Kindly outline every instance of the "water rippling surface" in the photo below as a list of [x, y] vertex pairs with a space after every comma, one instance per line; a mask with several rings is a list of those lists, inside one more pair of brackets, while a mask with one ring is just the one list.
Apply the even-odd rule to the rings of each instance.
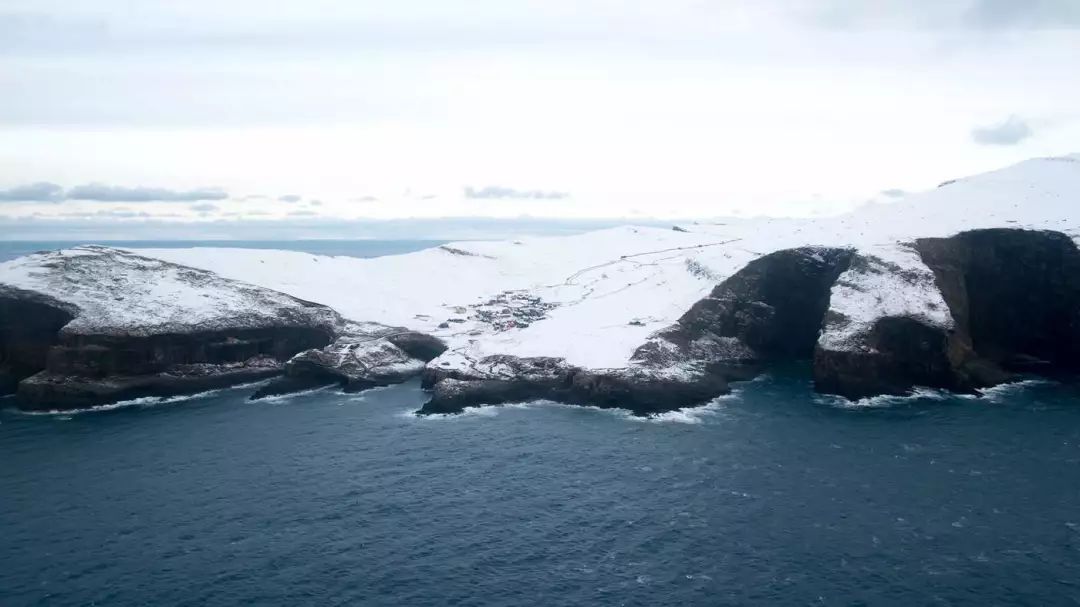
[[350, 396], [326, 390], [265, 402], [248, 402], [251, 387], [159, 402], [146, 399], [95, 411], [44, 415], [0, 414], [0, 605], [28, 605], [689, 605], [756, 604], [782, 605], [1075, 604], [1080, 598], [1080, 391], [1067, 385], [1039, 381], [998, 389], [978, 399], [935, 393], [852, 404], [814, 396], [803, 374], [782, 372], [747, 384], [703, 409], [679, 411], [645, 421], [620, 412], [537, 403], [472, 409], [462, 416], [414, 417], [425, 396], [414, 383]]

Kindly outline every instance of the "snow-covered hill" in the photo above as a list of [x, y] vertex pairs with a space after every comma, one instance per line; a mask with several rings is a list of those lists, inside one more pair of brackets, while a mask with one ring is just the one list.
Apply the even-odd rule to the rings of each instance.
[[225, 279], [215, 273], [105, 247], [84, 246], [58, 251], [37, 253], [0, 264], [0, 284], [38, 293], [72, 306], [76, 310], [75, 318], [62, 329], [67, 334], [145, 335], [215, 330], [220, 328], [243, 329], [296, 326], [324, 328], [328, 334], [335, 332], [342, 320], [333, 310], [247, 283]]
[[428, 336], [376, 323], [347, 321], [329, 307], [207, 271], [107, 247], [87, 246], [35, 254], [0, 264], [0, 394], [16, 393], [23, 407], [73, 408], [108, 403], [119, 399], [170, 395], [214, 388], [279, 375], [303, 366], [306, 385], [337, 383], [352, 389], [402, 381], [419, 373], [426, 362], [443, 351], [444, 345]]
[[[944, 236], [975, 228], [1008, 227], [1056, 230], [1080, 239], [1080, 156], [1030, 160], [1008, 168], [955, 181], [893, 203], [867, 206], [847, 215], [821, 219], [752, 219], [719, 224], [682, 224], [683, 231], [638, 227], [624, 227], [571, 236], [495, 242], [461, 242], [411, 254], [371, 259], [316, 256], [298, 252], [202, 248], [141, 250], [140, 254], [200, 268], [331, 306], [347, 317], [404, 326], [438, 335], [447, 341], [451, 349], [432, 365], [459, 366], [489, 355], [563, 357], [568, 364], [591, 369], [625, 367], [638, 346], [658, 330], [671, 324], [719, 283], [756, 258], [773, 251], [809, 245], [850, 248], [884, 262], [922, 273], [922, 291], [912, 291], [912, 283], [882, 278], [881, 273], [852, 270], [833, 293], [834, 304], [865, 327], [887, 307], [893, 311], [921, 314], [933, 322], [950, 322], [926, 269], [904, 243], [917, 238]], [[844, 326], [847, 333], [860, 331], [858, 324]], [[851, 335], [826, 336], [838, 343]]]

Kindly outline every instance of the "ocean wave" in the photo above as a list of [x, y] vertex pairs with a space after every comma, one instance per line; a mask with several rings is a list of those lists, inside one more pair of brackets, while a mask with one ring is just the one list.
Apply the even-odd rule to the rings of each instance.
[[262, 397], [250, 402], [256, 404], [278, 404], [288, 402], [303, 397], [319, 393], [330, 391], [334, 386], [321, 386], [321, 387], [284, 394]]
[[488, 418], [497, 416], [500, 410], [529, 409], [543, 403], [537, 402], [514, 403], [499, 405], [486, 405], [467, 407], [462, 411], [457, 413], [444, 413], [422, 414], [417, 410], [411, 409], [401, 412], [397, 416], [403, 418], [428, 421], [455, 421], [479, 418]]
[[1030, 379], [995, 386], [978, 390], [975, 394], [955, 393], [944, 389], [916, 388], [910, 395], [882, 395], [854, 400], [835, 395], [818, 394], [814, 396], [814, 403], [845, 409], [861, 409], [886, 408], [911, 404], [920, 401], [975, 400], [996, 403], [1000, 403], [1030, 388], [1054, 384], [1052, 380], [1040, 379]]
[[701, 406], [685, 408], [642, 416], [623, 408], [608, 408], [589, 405], [577, 405], [543, 400], [497, 405], [484, 405], [465, 408], [461, 413], [453, 413], [420, 415], [416, 410], [410, 410], [399, 413], [399, 417], [427, 420], [457, 420], [494, 417], [503, 411], [543, 408], [560, 408], [577, 411], [583, 410], [612, 416], [629, 421], [649, 423], [677, 423], [694, 425], [703, 423], [708, 417], [717, 413], [724, 402], [737, 398], [740, 391], [736, 390], [729, 394], [720, 396]]
[[1032, 388], [1037, 387], [1051, 385], [1057, 383], [1047, 379], [1029, 379], [1020, 381], [1002, 384], [995, 386], [978, 390], [978, 394], [983, 400], [994, 403], [1001, 403], [1006, 401], [1010, 397], [1014, 397], [1020, 393]]
[[147, 408], [180, 403], [197, 400], [218, 395], [229, 392], [246, 390], [266, 384], [266, 380], [189, 394], [166, 397], [143, 397], [125, 400], [86, 408], [76, 409], [26, 410], [15, 409], [12, 411], [18, 414], [30, 416], [54, 416], [62, 420], [72, 415], [77, 415], [89, 413], [97, 413], [128, 408]]
[[815, 394], [813, 398], [814, 403], [843, 409], [866, 409], [887, 408], [909, 404], [920, 401], [941, 401], [972, 396], [953, 393], [946, 390], [919, 387], [914, 389], [912, 393], [907, 395], [881, 395], [853, 400], [837, 395], [821, 394]]
[[652, 414], [645, 416], [636, 416], [632, 414], [627, 418], [631, 421], [651, 423], [677, 423], [695, 425], [704, 423], [710, 417], [720, 412], [725, 403], [739, 398], [741, 390], [737, 390], [728, 394], [717, 397], [703, 405], [683, 408], [666, 412]]

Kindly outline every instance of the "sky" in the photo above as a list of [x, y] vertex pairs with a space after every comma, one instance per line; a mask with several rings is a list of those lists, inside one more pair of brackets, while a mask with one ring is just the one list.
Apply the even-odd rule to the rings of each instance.
[[193, 234], [291, 234], [348, 233], [347, 225], [415, 218], [523, 218], [531, 221], [684, 219], [758, 215], [807, 216], [838, 213], [1030, 158], [1080, 152], [1080, 3], [1075, 0], [401, 0], [378, 2], [351, 0], [258, 1], [252, 0], [0, 0], [0, 238], [85, 233], [150, 237], [174, 223]]

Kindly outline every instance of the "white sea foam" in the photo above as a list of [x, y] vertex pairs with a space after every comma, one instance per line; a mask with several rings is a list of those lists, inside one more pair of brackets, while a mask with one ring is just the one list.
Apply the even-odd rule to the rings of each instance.
[[993, 403], [1001, 403], [1014, 396], [1028, 389], [1039, 386], [1051, 385], [1055, 383], [1054, 381], [1045, 379], [1030, 379], [1016, 382], [1002, 384], [988, 388], [982, 389], [978, 391], [983, 400]]
[[251, 402], [258, 404], [277, 404], [289, 402], [296, 399], [315, 394], [329, 391], [332, 386], [321, 386], [321, 387], [285, 394], [262, 397]]
[[89, 413], [96, 413], [127, 408], [146, 408], [192, 401], [219, 395], [223, 393], [250, 389], [265, 384], [266, 380], [190, 394], [167, 397], [143, 397], [80, 409], [23, 410], [15, 409], [16, 413], [29, 416], [61, 416], [57, 419], [62, 419], [66, 416]]
[[458, 413], [444, 413], [420, 414], [418, 410], [410, 409], [399, 413], [398, 417], [415, 420], [430, 421], [458, 421], [484, 417], [495, 417], [500, 409], [517, 408], [526, 408], [525, 406], [519, 405], [482, 405], [484, 406], [468, 407]]
[[845, 409], [862, 409], [885, 408], [903, 405], [922, 400], [944, 401], [965, 396], [953, 393], [946, 390], [918, 387], [909, 395], [881, 395], [852, 400], [836, 395], [816, 394], [813, 399], [815, 403]]
[[661, 413], [652, 414], [647, 416], [637, 416], [631, 415], [627, 418], [632, 421], [656, 423], [676, 423], [697, 425], [705, 422], [708, 418], [717, 414], [722, 408], [725, 403], [739, 398], [741, 390], [737, 390], [728, 394], [717, 397], [704, 405], [693, 407], [688, 407]]
[[739, 390], [719, 397], [702, 406], [686, 408], [644, 416], [636, 415], [631, 410], [620, 408], [609, 408], [586, 405], [576, 405], [544, 400], [496, 405], [483, 405], [465, 408], [462, 412], [419, 415], [416, 410], [409, 410], [399, 413], [399, 417], [429, 420], [453, 420], [496, 417], [501, 411], [514, 410], [524, 410], [536, 408], [560, 408], [576, 411], [586, 411], [612, 416], [634, 422], [700, 424], [708, 417], [717, 413], [724, 402], [738, 397]]
[[995, 386], [978, 390], [976, 394], [955, 393], [945, 390], [919, 387], [915, 389], [909, 396], [883, 395], [865, 398], [852, 401], [840, 396], [819, 394], [814, 397], [815, 403], [846, 409], [885, 408], [907, 404], [921, 400], [945, 401], [954, 399], [961, 400], [977, 400], [993, 403], [1001, 403], [1032, 387], [1050, 385], [1056, 382], [1045, 379], [1030, 379]]

